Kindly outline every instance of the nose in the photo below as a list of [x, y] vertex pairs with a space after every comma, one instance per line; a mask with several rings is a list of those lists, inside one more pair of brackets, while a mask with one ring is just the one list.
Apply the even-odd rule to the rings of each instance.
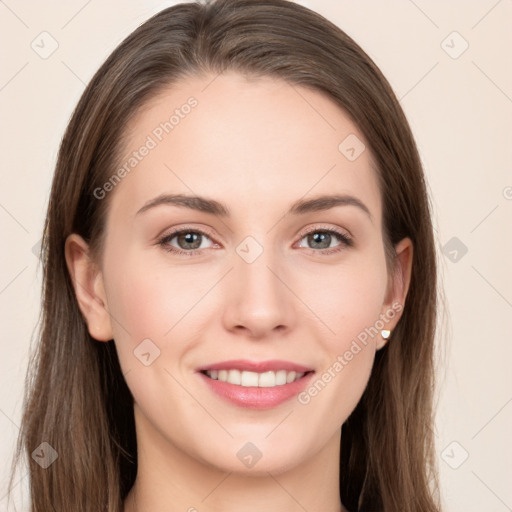
[[257, 340], [268, 339], [278, 334], [282, 335], [293, 328], [296, 320], [295, 304], [296, 300], [287, 280], [290, 273], [286, 271], [285, 262], [278, 261], [271, 250], [266, 250], [254, 261], [249, 263], [235, 253], [234, 267], [225, 283], [226, 289], [225, 301], [223, 307], [223, 323], [225, 328], [230, 331]]

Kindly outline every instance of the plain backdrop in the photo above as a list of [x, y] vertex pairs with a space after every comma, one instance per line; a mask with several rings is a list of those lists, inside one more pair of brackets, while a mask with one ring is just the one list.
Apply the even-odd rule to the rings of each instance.
[[[511, 152], [512, 75], [512, 0], [433, 1], [419, 0], [312, 0], [300, 2], [327, 17], [354, 38], [380, 67], [392, 85], [409, 120], [418, 144], [432, 196], [440, 270], [445, 297], [438, 341], [439, 354], [444, 355], [438, 369], [439, 390], [435, 433], [443, 499], [446, 512], [504, 512], [512, 509], [512, 450], [510, 440], [512, 421], [511, 357], [512, 353], [512, 256], [511, 227], [512, 197]], [[87, 83], [106, 57], [127, 35], [150, 16], [174, 2], [150, 0], [92, 0], [52, 1], [0, 0], [0, 107], [1, 111], [0, 136], [0, 234], [2, 242], [0, 273], [0, 462], [0, 511], [7, 510], [6, 483], [19, 423], [27, 357], [39, 313], [41, 274], [37, 253], [58, 146], [71, 113]], [[16, 490], [21, 496], [28, 480], [20, 474]]]

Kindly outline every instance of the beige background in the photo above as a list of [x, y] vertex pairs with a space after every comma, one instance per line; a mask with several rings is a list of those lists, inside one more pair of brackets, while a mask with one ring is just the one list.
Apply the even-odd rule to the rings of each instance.
[[[377, 63], [391, 82], [410, 121], [419, 146], [433, 198], [440, 267], [444, 282], [446, 305], [439, 341], [440, 353], [446, 353], [446, 361], [439, 366], [440, 394], [436, 427], [437, 453], [446, 512], [503, 512], [512, 509], [512, 450], [510, 440], [512, 417], [511, 357], [512, 353], [512, 244], [511, 239], [512, 183], [511, 167], [512, 59], [512, 0], [451, 1], [397, 0], [383, 2], [354, 0], [312, 0], [301, 2], [329, 18], [355, 39]], [[0, 511], [7, 510], [5, 487], [11, 454], [18, 428], [27, 354], [39, 311], [40, 269], [32, 248], [39, 242], [58, 145], [71, 112], [89, 79], [115, 46], [145, 19], [173, 2], [130, 0], [104, 2], [76, 0], [65, 2], [48, 1], [0, 0], [0, 40], [2, 51], [0, 74], [1, 143], [0, 234], [2, 241], [0, 273], [1, 348], [0, 369]], [[47, 51], [57, 42], [57, 51], [43, 60], [41, 37]], [[17, 490], [21, 494], [28, 480], [19, 475]]]

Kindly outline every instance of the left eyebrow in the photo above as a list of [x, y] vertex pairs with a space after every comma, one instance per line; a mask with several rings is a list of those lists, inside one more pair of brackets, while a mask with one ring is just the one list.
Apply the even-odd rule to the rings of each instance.
[[366, 205], [362, 201], [355, 197], [350, 195], [322, 195], [309, 199], [301, 199], [293, 203], [288, 213], [297, 215], [311, 212], [327, 210], [337, 206], [354, 206], [365, 212], [373, 223], [373, 218], [371, 213]]
[[[215, 200], [203, 197], [178, 194], [163, 194], [148, 201], [138, 210], [136, 215], [141, 214], [150, 209], [162, 205], [172, 205], [179, 206], [211, 214], [222, 217], [230, 217], [231, 215], [228, 207], [224, 204]], [[298, 215], [302, 215], [311, 212], [324, 211], [339, 206], [354, 206], [365, 212], [373, 223], [373, 218], [368, 208], [362, 201], [355, 197], [350, 195], [322, 195], [307, 199], [299, 199], [292, 204], [287, 214]]]

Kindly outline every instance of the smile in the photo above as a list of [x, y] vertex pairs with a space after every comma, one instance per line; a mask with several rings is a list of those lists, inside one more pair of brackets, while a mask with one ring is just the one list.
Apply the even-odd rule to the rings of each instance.
[[271, 409], [293, 399], [306, 387], [315, 373], [312, 367], [284, 360], [260, 361], [251, 361], [239, 359], [204, 366], [196, 369], [197, 374], [209, 390], [226, 402], [237, 407], [253, 409]]

